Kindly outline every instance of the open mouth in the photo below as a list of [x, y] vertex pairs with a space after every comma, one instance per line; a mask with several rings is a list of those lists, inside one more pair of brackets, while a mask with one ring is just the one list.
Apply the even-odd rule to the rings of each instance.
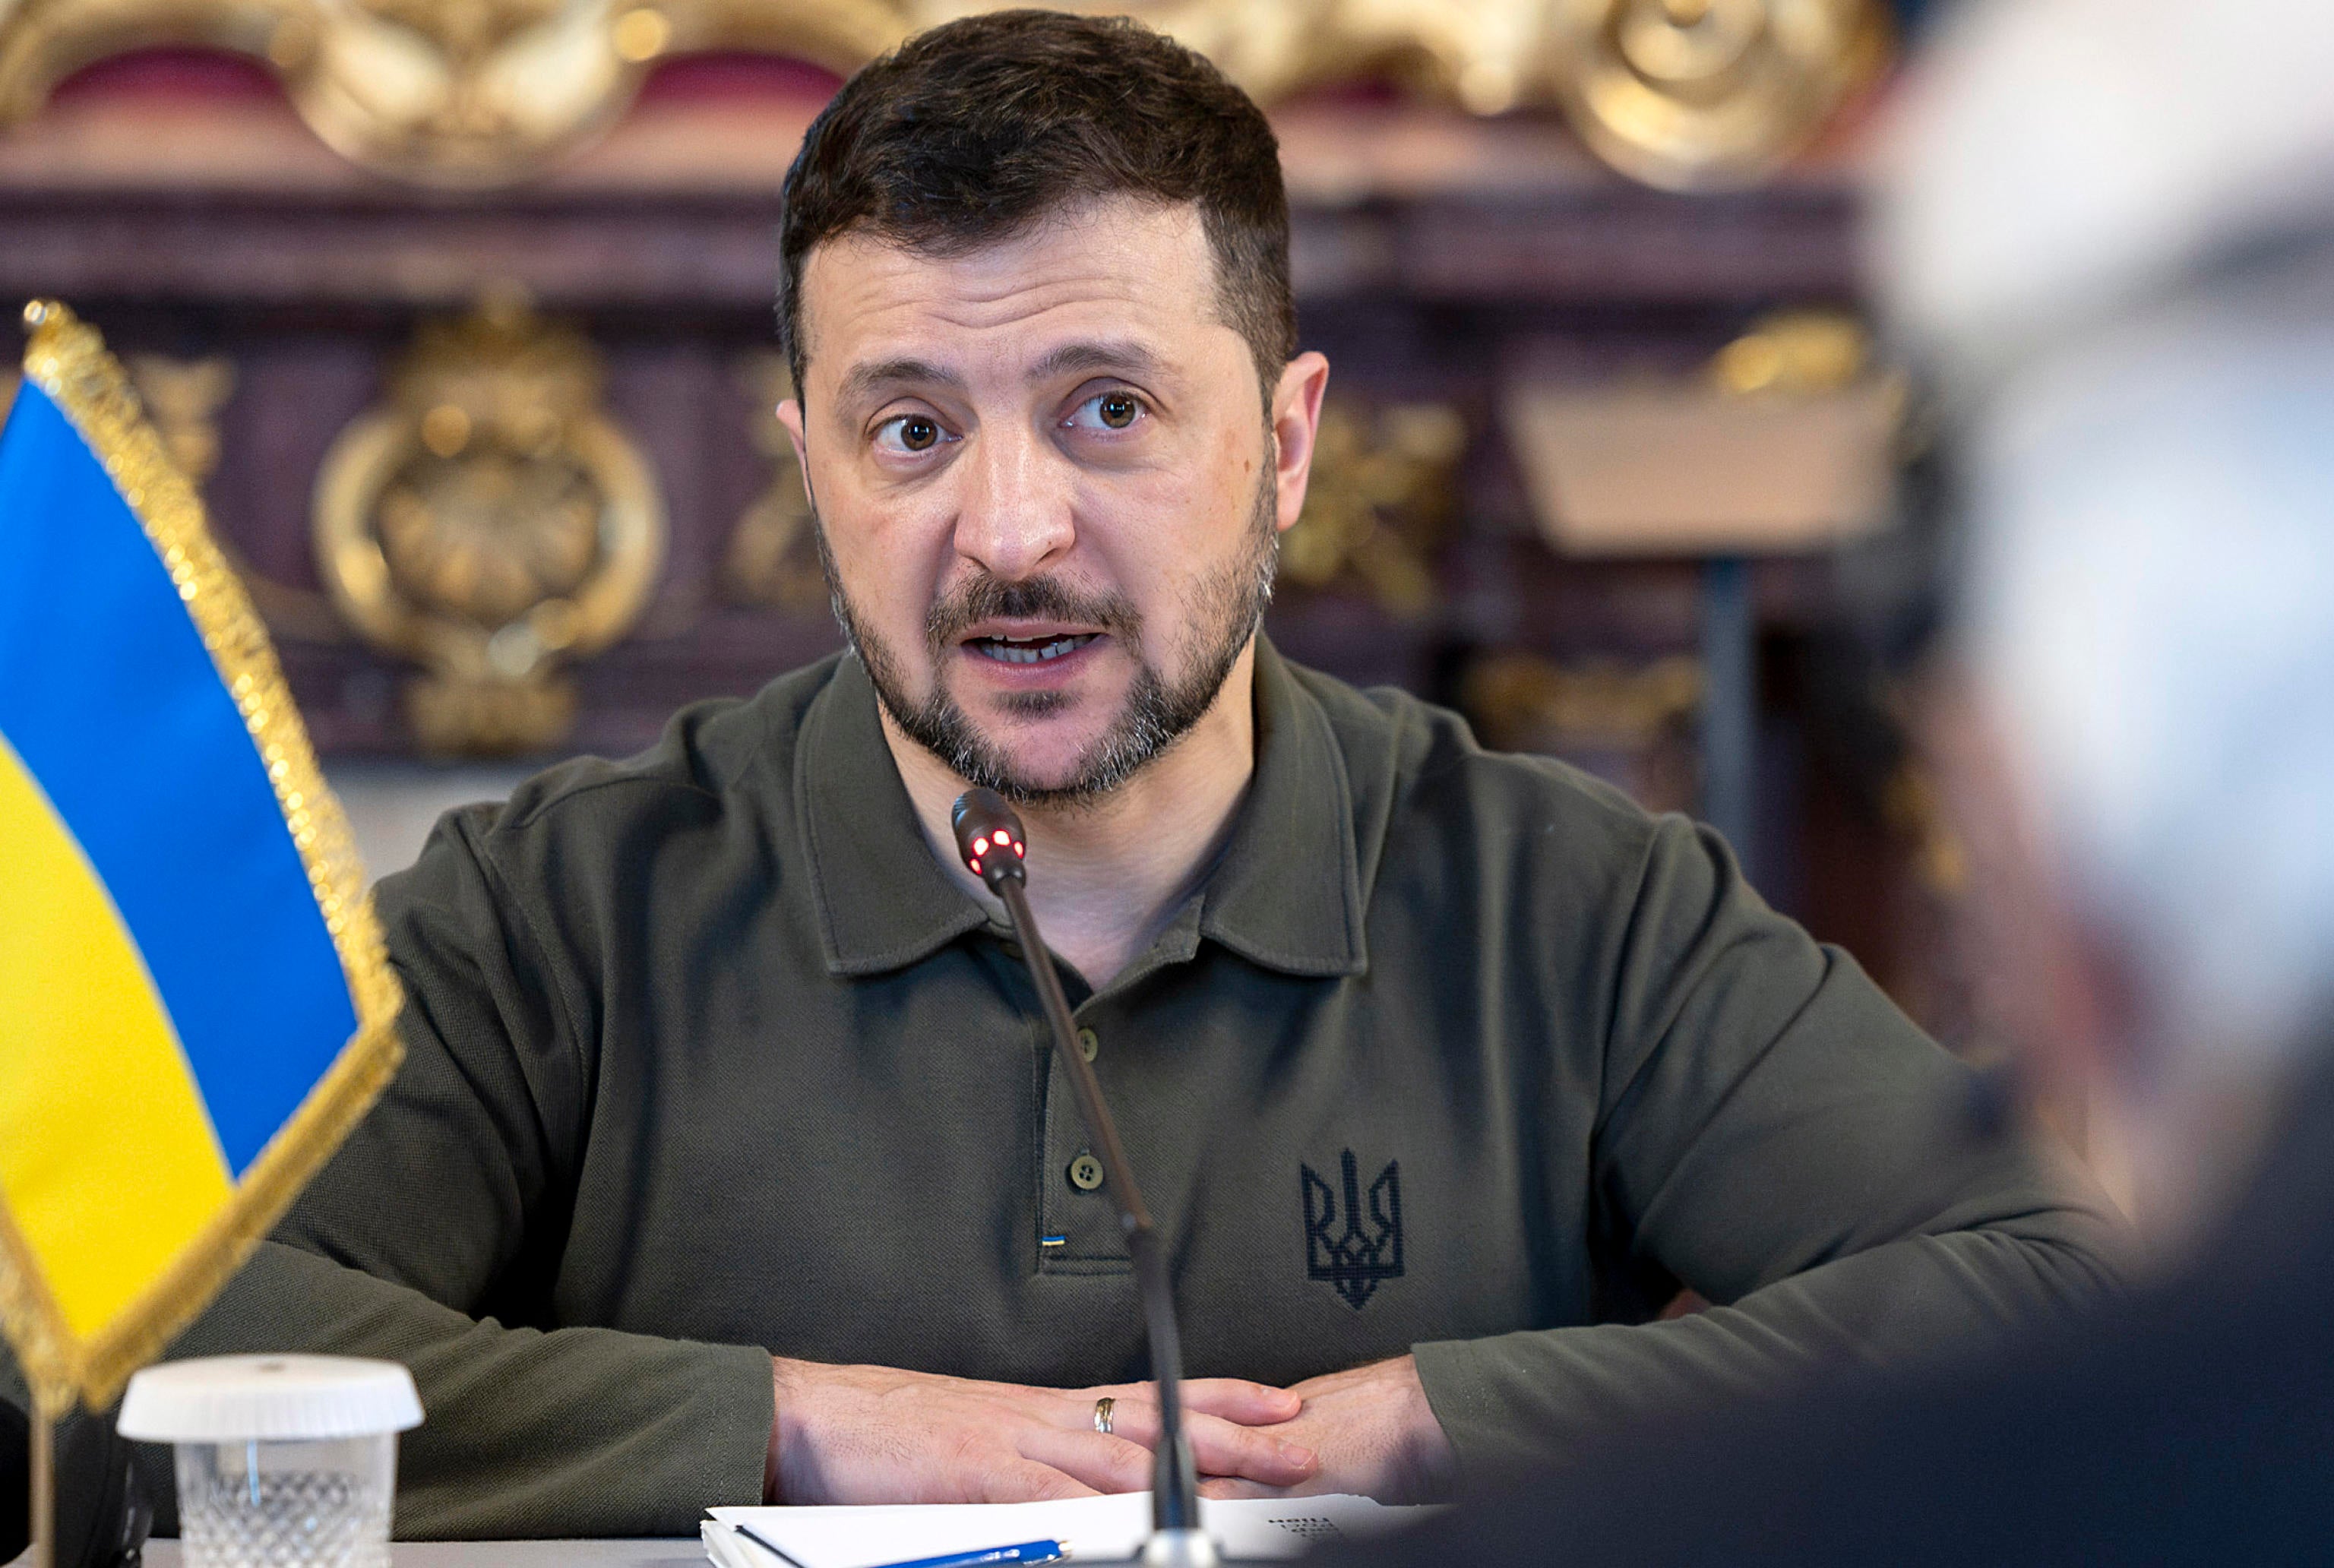
[[982, 637], [968, 640], [966, 646], [981, 656], [1000, 662], [1011, 664], [1037, 664], [1061, 658], [1095, 640], [1099, 633], [1052, 635], [1027, 639]]

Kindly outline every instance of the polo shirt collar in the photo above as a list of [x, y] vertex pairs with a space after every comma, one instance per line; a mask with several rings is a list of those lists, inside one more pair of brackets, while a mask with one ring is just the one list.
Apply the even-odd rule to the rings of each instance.
[[897, 969], [920, 960], [987, 919], [979, 905], [953, 881], [934, 858], [882, 732], [873, 685], [857, 655], [846, 652], [805, 715], [795, 755], [795, 793], [815, 904], [821, 915], [827, 970], [835, 976], [864, 976]]
[[[1302, 976], [1354, 975], [1367, 967], [1352, 786], [1327, 716], [1261, 635], [1254, 661], [1257, 762], [1229, 842], [1199, 895], [1198, 932], [1261, 966]], [[944, 872], [930, 848], [882, 733], [873, 684], [856, 656], [845, 655], [805, 716], [796, 749], [794, 789], [830, 974], [866, 976], [905, 967], [986, 922], [985, 911]]]
[[1263, 967], [1301, 976], [1354, 976], [1365, 970], [1365, 908], [1355, 822], [1355, 796], [1344, 752], [1319, 702], [1305, 689], [1268, 640], [1259, 634], [1254, 662], [1256, 764], [1230, 841], [1202, 890], [1199, 932]]

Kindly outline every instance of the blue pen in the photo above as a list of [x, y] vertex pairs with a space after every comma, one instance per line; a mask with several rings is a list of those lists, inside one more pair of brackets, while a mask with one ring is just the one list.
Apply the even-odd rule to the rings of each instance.
[[1070, 1555], [1066, 1543], [1048, 1539], [884, 1564], [882, 1568], [979, 1568], [991, 1564], [1040, 1564], [1059, 1562]]
[[[882, 1568], [978, 1568], [989, 1564], [1037, 1565], [1062, 1561], [1070, 1555], [1066, 1543], [1056, 1540], [1043, 1540], [885, 1564]], [[797, 1560], [748, 1525], [738, 1525], [730, 1527], [793, 1568], [805, 1568]]]

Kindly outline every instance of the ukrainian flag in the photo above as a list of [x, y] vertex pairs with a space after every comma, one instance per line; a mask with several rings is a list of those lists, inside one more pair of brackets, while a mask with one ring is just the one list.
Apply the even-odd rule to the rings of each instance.
[[121, 371], [93, 332], [56, 304], [33, 305], [24, 379], [0, 436], [0, 1315], [37, 1395], [53, 1409], [79, 1396], [100, 1407], [212, 1295], [395, 1070], [397, 993], [339, 804], [328, 794], [260, 622]]

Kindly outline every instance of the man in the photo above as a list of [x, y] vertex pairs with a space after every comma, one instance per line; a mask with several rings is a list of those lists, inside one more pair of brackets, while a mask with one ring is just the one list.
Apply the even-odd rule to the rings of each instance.
[[2125, 1155], [2162, 1276], [2120, 1309], [1916, 1376], [1837, 1382], [1728, 1414], [1616, 1430], [1594, 1461], [1544, 1477], [1533, 1496], [1410, 1541], [1380, 1561], [1677, 1563], [2208, 1563], [2324, 1561], [2334, 1524], [2334, 1045], [2329, 1036], [2334, 932], [2334, 534], [2326, 497], [2334, 486], [2334, 111], [2322, 88], [2334, 15], [2301, 0], [2236, 0], [2208, 9], [2172, 1], [2004, 0], [1963, 19], [1915, 83], [1881, 234], [1896, 316], [1949, 373], [1968, 484], [1956, 659], [1940, 661], [1926, 730], [1970, 846], [1990, 1007], [2038, 1079], [2078, 1094]]
[[[813, 126], [787, 182], [780, 322], [802, 396], [781, 409], [806, 475], [849, 654], [682, 716], [650, 755], [554, 769], [501, 807], [457, 813], [379, 901], [410, 998], [400, 1081], [236, 1287], [178, 1348], [317, 1344], [406, 1360], [431, 1415], [406, 1446], [399, 1523], [409, 1534], [676, 1534], [709, 1502], [1002, 1499], [1143, 1486], [1156, 1421], [1125, 1248], [1006, 924], [949, 847], [948, 806], [972, 782], [1019, 801], [1029, 832], [1030, 894], [1164, 1234], [1183, 1322], [1197, 1460], [1217, 1493], [1298, 1487], [1418, 1498], [1523, 1455], [1584, 1448], [1620, 1416], [1833, 1355], [1900, 1358], [2093, 1294], [2108, 1276], [2112, 1227], [2091, 1190], [2036, 1150], [1972, 1146], [1956, 1130], [1970, 1080], [1858, 972], [1758, 902], [1720, 842], [1547, 762], [1485, 755], [1453, 716], [1290, 668], [1259, 634], [1279, 534], [1300, 513], [1327, 365], [1296, 350], [1277, 149], [1256, 107], [1200, 58], [1131, 24], [1018, 12], [938, 28], [854, 77]], [[1681, 1279], [1722, 1306], [1688, 1321], [1640, 1323]]]

